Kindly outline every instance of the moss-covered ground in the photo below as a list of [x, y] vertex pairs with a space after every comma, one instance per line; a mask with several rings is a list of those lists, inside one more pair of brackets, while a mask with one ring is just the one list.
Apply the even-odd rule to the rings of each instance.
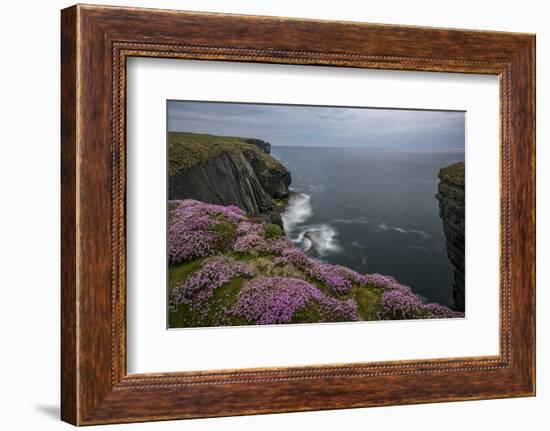
[[262, 161], [268, 167], [274, 169], [281, 169], [280, 163], [275, 159], [262, 151], [256, 146], [245, 141], [245, 138], [183, 132], [168, 132], [169, 174], [172, 176], [201, 162], [212, 159], [224, 153], [233, 154], [244, 151], [251, 153], [254, 157]]

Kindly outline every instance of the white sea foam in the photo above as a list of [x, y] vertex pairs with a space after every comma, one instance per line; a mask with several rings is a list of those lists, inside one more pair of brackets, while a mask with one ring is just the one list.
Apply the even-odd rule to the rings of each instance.
[[432, 235], [426, 232], [421, 230], [411, 229], [410, 228], [409, 232], [415, 233], [419, 235], [425, 239], [428, 239], [432, 237]]
[[290, 240], [300, 247], [304, 251], [310, 251], [322, 256], [329, 252], [334, 252], [342, 250], [337, 242], [337, 231], [329, 225], [324, 223], [307, 225], [307, 221], [313, 216], [313, 212], [310, 195], [303, 193], [295, 193], [289, 200], [289, 202], [282, 216], [285, 231]]
[[338, 244], [337, 239], [337, 231], [330, 226], [326, 224], [322, 224], [317, 227], [312, 229], [308, 229], [305, 235], [312, 241], [312, 245], [319, 254], [321, 256], [322, 256], [329, 252], [336, 252], [342, 250]]
[[333, 223], [346, 224], [371, 224], [372, 222], [371, 220], [365, 217], [356, 217], [358, 218], [342, 219], [333, 219], [332, 221]]
[[312, 184], [307, 186], [309, 191], [313, 193], [322, 193], [324, 190], [324, 185], [323, 185]]
[[337, 231], [328, 224], [319, 224], [315, 225], [302, 226], [297, 236], [290, 239], [305, 251], [312, 251], [316, 253], [320, 256], [323, 256], [330, 252], [336, 252], [341, 251], [341, 247], [338, 245], [337, 238]]
[[384, 222], [382, 222], [376, 227], [380, 230], [384, 231], [393, 230], [402, 233], [407, 233], [407, 230], [406, 230], [402, 228], [393, 226], [389, 226]]
[[424, 231], [415, 229], [405, 229], [400, 227], [387, 225], [386, 222], [382, 222], [376, 226], [376, 229], [380, 231], [391, 231], [391, 230], [399, 232], [403, 234], [411, 234], [409, 233], [415, 234], [420, 236], [424, 239], [428, 239], [432, 237], [432, 235]]
[[311, 198], [309, 195], [301, 193], [296, 193], [290, 197], [289, 202], [282, 216], [285, 231], [288, 235], [292, 235], [296, 226], [305, 222], [312, 217], [313, 213], [311, 202]]

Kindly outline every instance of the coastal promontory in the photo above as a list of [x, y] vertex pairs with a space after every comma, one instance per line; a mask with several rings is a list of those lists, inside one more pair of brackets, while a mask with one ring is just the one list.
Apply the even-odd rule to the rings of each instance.
[[270, 155], [270, 144], [258, 139], [175, 132], [170, 132], [168, 137], [169, 153], [169, 199], [194, 199], [224, 206], [233, 205], [242, 209], [252, 216], [258, 217], [266, 222], [282, 226], [282, 219], [273, 201], [287, 198], [289, 194], [289, 186], [291, 181], [290, 172], [278, 161]]

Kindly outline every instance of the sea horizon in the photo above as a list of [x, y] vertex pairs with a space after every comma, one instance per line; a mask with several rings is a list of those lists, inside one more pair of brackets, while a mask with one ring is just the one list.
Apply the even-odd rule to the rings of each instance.
[[323, 146], [307, 145], [279, 145], [271, 143], [270, 144], [272, 148], [287, 148], [320, 149], [357, 150], [367, 150], [390, 151], [395, 152], [418, 153], [465, 153], [465, 148], [402, 148], [380, 147], [368, 147], [346, 146], [338, 146], [340, 145], [331, 146], [321, 145]]

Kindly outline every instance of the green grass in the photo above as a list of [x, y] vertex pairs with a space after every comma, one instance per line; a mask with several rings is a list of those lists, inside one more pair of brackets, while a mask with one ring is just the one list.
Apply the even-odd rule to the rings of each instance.
[[[178, 283], [186, 280], [189, 276], [200, 268], [205, 259], [199, 259], [192, 261], [177, 265], [169, 265], [168, 272], [169, 298], [172, 298], [172, 291]], [[170, 310], [168, 314], [168, 326], [171, 328], [175, 328], [188, 327], [192, 326], [192, 315], [188, 308], [184, 303], [175, 310]]]
[[439, 173], [439, 178], [444, 181], [464, 187], [465, 169], [465, 162], [458, 162], [441, 169]]
[[352, 292], [353, 298], [354, 298], [358, 308], [358, 312], [362, 320], [376, 320], [376, 314], [378, 311], [380, 300], [382, 293], [381, 289], [373, 287], [369, 286], [365, 287], [356, 287]]
[[[219, 288], [214, 290], [213, 296], [208, 302], [210, 309], [209, 316], [213, 320], [205, 326], [212, 326], [218, 321], [217, 316], [222, 315], [223, 311], [232, 307], [236, 302], [238, 295], [244, 284], [249, 279], [245, 278], [239, 277], [233, 279]], [[228, 323], [230, 325], [242, 325], [247, 324], [246, 320], [238, 316], [231, 316]]]
[[169, 265], [168, 270], [168, 276], [170, 292], [175, 286], [175, 285], [181, 281], [185, 281], [189, 276], [200, 268], [205, 259], [201, 258], [192, 261], [180, 264], [174, 265]]
[[244, 138], [182, 132], [168, 132], [169, 161], [169, 174], [174, 175], [199, 163], [216, 157], [224, 153], [233, 154], [244, 151], [264, 162], [267, 167], [274, 169], [284, 169], [277, 160], [262, 151], [253, 144], [247, 143]]
[[283, 232], [281, 227], [277, 225], [273, 224], [265, 224], [264, 227], [264, 234], [267, 239], [271, 239], [279, 237], [283, 235]]
[[322, 309], [319, 304], [311, 300], [305, 307], [301, 309], [296, 311], [293, 316], [290, 323], [323, 323], [330, 322], [329, 316]]
[[275, 205], [278, 207], [284, 208], [288, 205], [289, 201], [289, 197], [285, 197], [287, 198], [283, 198], [279, 199], [280, 198], [275, 198], [272, 200], [274, 205]]
[[[247, 278], [239, 277], [232, 280], [221, 287], [214, 290], [212, 297], [208, 300], [207, 305], [209, 310], [207, 320], [202, 322], [196, 322], [195, 317], [186, 304], [179, 305], [176, 310], [170, 310], [168, 319], [170, 328], [175, 328], [205, 326], [214, 326], [217, 321], [217, 317], [221, 315], [225, 307], [229, 308], [235, 303], [238, 294]], [[204, 258], [181, 264], [169, 266], [169, 280], [170, 298], [174, 289], [178, 283], [183, 282], [192, 274], [201, 267], [205, 259]], [[238, 325], [247, 324], [238, 317], [233, 317], [228, 324], [233, 325]]]
[[220, 223], [213, 226], [213, 230], [219, 242], [218, 248], [223, 249], [228, 247], [232, 242], [235, 236], [236, 226], [226, 221], [221, 221]]

